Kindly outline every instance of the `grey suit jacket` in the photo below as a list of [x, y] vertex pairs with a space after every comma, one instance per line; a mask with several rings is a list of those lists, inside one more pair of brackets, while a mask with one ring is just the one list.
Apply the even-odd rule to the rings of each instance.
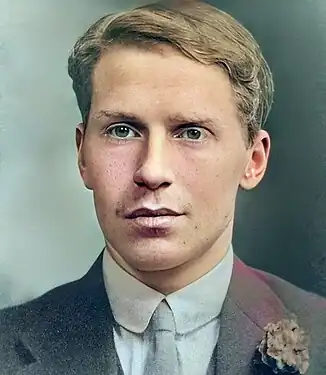
[[[118, 375], [122, 373], [118, 357], [115, 351], [112, 328], [114, 322], [103, 282], [101, 255], [86, 275], [79, 280], [59, 287], [34, 300], [22, 305], [0, 311], [0, 375]], [[270, 322], [276, 322], [292, 313], [297, 315], [300, 326], [310, 334], [310, 366], [306, 375], [326, 375], [326, 300], [322, 298], [299, 289], [283, 280], [269, 274], [250, 268], [235, 257], [234, 267], [230, 285], [221, 315], [221, 327], [219, 341], [213, 356], [216, 375], [253, 375], [251, 363], [257, 345], [262, 339], [264, 334], [263, 327]], [[272, 371], [267, 366], [261, 375], [273, 375]]]

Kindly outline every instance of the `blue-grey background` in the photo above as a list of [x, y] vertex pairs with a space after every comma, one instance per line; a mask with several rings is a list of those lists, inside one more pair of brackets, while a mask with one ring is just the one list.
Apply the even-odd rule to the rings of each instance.
[[[76, 0], [0, 0], [0, 307], [17, 303], [39, 295], [55, 286], [83, 276], [102, 248], [103, 242], [94, 213], [91, 194], [84, 189], [77, 171], [74, 138], [75, 125], [80, 119], [70, 81], [66, 72], [68, 54], [76, 39], [94, 21], [106, 13], [137, 5], [137, 0]], [[267, 127], [272, 136], [272, 153], [268, 172], [261, 186], [253, 192], [241, 194], [239, 199], [234, 243], [236, 253], [249, 264], [277, 274], [303, 288], [326, 295], [326, 90], [326, 0], [209, 0], [233, 15], [252, 31], [260, 44], [274, 74], [276, 89], [275, 103]]]

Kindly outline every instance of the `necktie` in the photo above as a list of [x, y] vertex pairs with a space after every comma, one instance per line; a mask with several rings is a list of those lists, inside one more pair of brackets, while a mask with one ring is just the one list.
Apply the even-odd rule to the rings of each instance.
[[175, 336], [175, 324], [173, 314], [170, 308], [166, 302], [162, 301], [158, 306], [153, 315], [151, 322], [151, 328], [154, 333], [154, 344], [149, 352], [146, 363], [144, 375], [178, 375], [178, 360]]

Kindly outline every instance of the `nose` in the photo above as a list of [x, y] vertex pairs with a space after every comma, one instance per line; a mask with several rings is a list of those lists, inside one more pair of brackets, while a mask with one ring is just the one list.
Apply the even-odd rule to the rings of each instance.
[[163, 135], [161, 133], [160, 135], [152, 136], [145, 142], [141, 154], [138, 167], [134, 174], [134, 181], [137, 185], [146, 187], [151, 190], [155, 190], [161, 187], [169, 187], [173, 182], [173, 171], [171, 165], [171, 149], [165, 140]]

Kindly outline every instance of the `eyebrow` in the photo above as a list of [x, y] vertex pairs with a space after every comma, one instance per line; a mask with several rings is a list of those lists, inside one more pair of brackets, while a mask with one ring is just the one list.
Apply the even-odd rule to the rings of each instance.
[[140, 118], [133, 114], [128, 112], [113, 111], [107, 110], [102, 110], [100, 111], [95, 113], [93, 117], [96, 119], [100, 119], [104, 117], [106, 118], [123, 120], [127, 120], [135, 122], [139, 122], [143, 123], [144, 122], [140, 120]]
[[[217, 118], [202, 117], [195, 114], [185, 115], [181, 113], [176, 113], [168, 117], [167, 119], [170, 123], [187, 124], [196, 124], [201, 126], [220, 127], [221, 125], [221, 119]], [[121, 111], [102, 110], [96, 113], [92, 116], [96, 119], [106, 118], [123, 121], [127, 121], [139, 124], [142, 126], [146, 127], [146, 123], [144, 120], [132, 113]]]

